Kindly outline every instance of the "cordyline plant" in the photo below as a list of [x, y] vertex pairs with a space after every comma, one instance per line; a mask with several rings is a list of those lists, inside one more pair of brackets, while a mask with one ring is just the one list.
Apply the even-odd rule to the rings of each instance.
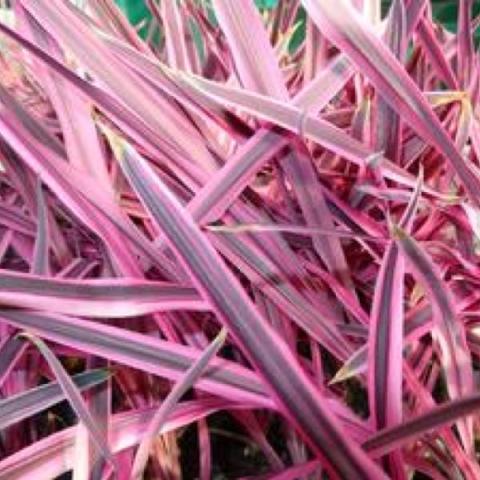
[[382, 12], [380, 0], [282, 0], [267, 10], [250, 0], [147, 0], [152, 19], [143, 38], [112, 1], [14, 0], [0, 26], [0, 167], [0, 479], [184, 479], [188, 478], [315, 479], [480, 479], [478, 462], [480, 322], [480, 59], [473, 40], [480, 20], [474, 16], [473, 0], [460, 0], [456, 35], [435, 23], [427, 0], [394, 0]]

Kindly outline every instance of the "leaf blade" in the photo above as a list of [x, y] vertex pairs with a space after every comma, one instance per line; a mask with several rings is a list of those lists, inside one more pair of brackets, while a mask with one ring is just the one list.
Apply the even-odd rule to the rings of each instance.
[[148, 427], [145, 435], [140, 444], [134, 459], [131, 475], [132, 480], [141, 480], [145, 468], [147, 463], [149, 452], [155, 439], [171, 412], [179, 401], [189, 388], [193, 387], [197, 380], [204, 372], [211, 360], [217, 353], [226, 339], [227, 331], [223, 328], [216, 337], [173, 387], [153, 417]]
[[[325, 461], [329, 471], [337, 475], [347, 476], [355, 472], [357, 478], [384, 477], [380, 470], [350, 442], [345, 440], [340, 430], [327, 411], [314, 399], [318, 394], [281, 340], [259, 315], [235, 279], [226, 268], [211, 245], [204, 239], [190, 217], [186, 215], [174, 197], [133, 150], [118, 139], [110, 139], [125, 174], [145, 205], [161, 228], [184, 265], [191, 271], [192, 279], [203, 296], [210, 302], [216, 313], [240, 343], [244, 350], [266, 378], [279, 403], [312, 447]], [[335, 452], [326, 446], [336, 444]]]
[[[36, 387], [16, 395], [0, 400], [0, 429], [3, 429], [13, 424], [38, 413], [56, 404], [65, 399], [65, 395], [62, 390], [58, 382], [50, 382], [48, 384]], [[110, 374], [107, 370], [100, 370], [86, 372], [73, 376], [72, 380], [81, 392], [103, 382], [109, 378]]]
[[86, 427], [89, 432], [94, 443], [104, 457], [115, 467], [116, 461], [111, 452], [107, 441], [102, 433], [98, 428], [85, 403], [77, 387], [54, 354], [45, 343], [38, 337], [23, 331], [20, 335], [31, 341], [39, 350], [47, 362], [50, 368], [57, 378], [60, 386], [65, 396], [76, 413], [79, 419]]

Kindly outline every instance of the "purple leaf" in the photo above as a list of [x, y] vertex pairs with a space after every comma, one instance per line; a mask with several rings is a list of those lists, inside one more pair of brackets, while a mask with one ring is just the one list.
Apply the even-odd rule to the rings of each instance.
[[96, 446], [105, 458], [115, 467], [115, 460], [110, 450], [107, 442], [103, 434], [98, 428], [85, 403], [77, 387], [54, 354], [45, 343], [39, 338], [25, 332], [20, 335], [31, 341], [39, 350], [47, 362], [58, 381], [58, 383], [71, 406], [76, 413], [79, 419], [85, 426], [88, 430]]
[[334, 476], [350, 476], [354, 474], [359, 478], [383, 477], [382, 471], [350, 440], [345, 439], [339, 426], [324, 405], [318, 401], [319, 393], [305, 374], [283, 341], [259, 314], [237, 281], [191, 219], [171, 193], [133, 149], [119, 139], [111, 137], [112, 144], [125, 174], [160, 227], [184, 266], [190, 273], [193, 281], [201, 294], [211, 305], [219, 319], [229, 330], [252, 362], [265, 378], [279, 405], [317, 454], [323, 458], [328, 469]]

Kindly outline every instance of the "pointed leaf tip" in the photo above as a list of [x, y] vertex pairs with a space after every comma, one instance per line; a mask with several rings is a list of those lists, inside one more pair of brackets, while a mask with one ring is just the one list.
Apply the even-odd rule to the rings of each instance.
[[84, 401], [77, 387], [64, 368], [58, 359], [42, 339], [26, 331], [22, 331], [17, 336], [21, 338], [25, 338], [34, 344], [40, 352], [57, 378], [58, 382], [70, 404], [73, 409], [85, 426], [90, 434], [95, 445], [102, 454], [111, 464], [114, 469], [118, 470], [116, 460], [109, 447], [107, 440], [97, 426]]
[[407, 238], [408, 236], [406, 232], [399, 226], [392, 221], [390, 219], [389, 226], [389, 230], [391, 235], [394, 240], [403, 240]]

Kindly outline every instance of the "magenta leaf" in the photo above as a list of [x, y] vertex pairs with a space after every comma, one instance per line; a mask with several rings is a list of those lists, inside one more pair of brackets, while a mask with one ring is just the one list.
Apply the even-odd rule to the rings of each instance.
[[[383, 473], [358, 448], [355, 444], [342, 436], [341, 430], [327, 409], [317, 400], [319, 395], [283, 342], [261, 317], [236, 280], [226, 268], [222, 260], [175, 198], [153, 173], [143, 159], [130, 147], [119, 139], [112, 138], [113, 146], [125, 174], [160, 227], [184, 265], [191, 273], [192, 279], [201, 294], [212, 306], [218, 317], [241, 344], [242, 348], [267, 381], [280, 406], [316, 452], [323, 457], [329, 470], [347, 477], [355, 472], [357, 476], [368, 478], [374, 475], [381, 479]], [[334, 443], [335, 449], [329, 448]]]

